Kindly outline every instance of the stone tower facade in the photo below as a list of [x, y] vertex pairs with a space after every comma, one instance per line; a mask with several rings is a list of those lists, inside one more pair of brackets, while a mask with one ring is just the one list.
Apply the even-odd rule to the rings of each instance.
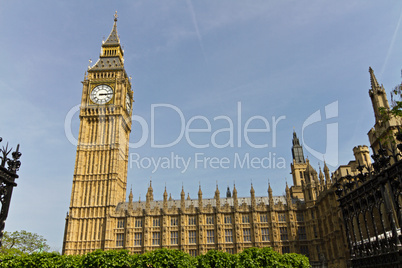
[[368, 135], [371, 147], [377, 152], [382, 147], [387, 147], [391, 150], [394, 145], [393, 137], [398, 130], [398, 128], [401, 124], [401, 119], [396, 117], [391, 114], [384, 115], [390, 108], [385, 89], [384, 89], [383, 85], [380, 85], [375, 77], [373, 69], [370, 67], [369, 69], [371, 85], [371, 89], [369, 91], [369, 95], [371, 99], [375, 117], [375, 122], [374, 126], [368, 133]]
[[303, 183], [304, 185], [305, 179], [304, 174], [307, 168], [308, 162], [305, 160], [302, 146], [300, 144], [299, 140], [295, 131], [293, 132], [292, 147], [292, 154], [293, 160], [291, 164], [291, 172], [293, 180], [293, 185], [290, 190], [292, 195], [293, 196], [297, 198], [303, 198], [302, 185]]
[[[165, 188], [162, 199], [154, 198], [151, 181], [144, 201], [134, 201], [132, 191], [125, 201], [126, 192], [129, 136], [131, 129], [131, 121], [133, 94], [130, 81], [124, 68], [124, 55], [117, 32], [115, 15], [114, 27], [107, 39], [103, 42], [100, 58], [88, 71], [84, 79], [80, 115], [80, 125], [70, 207], [66, 220], [62, 254], [83, 254], [99, 249], [126, 249], [133, 253], [141, 253], [160, 248], [179, 249], [195, 256], [213, 249], [236, 254], [249, 247], [270, 247], [281, 253], [296, 252], [308, 256], [313, 267], [347, 267], [348, 253], [342, 216], [335, 193], [335, 182], [348, 174], [357, 174], [359, 165], [372, 166], [368, 146], [358, 146], [353, 149], [354, 159], [346, 165], [342, 165], [331, 175], [327, 165], [316, 171], [304, 156], [303, 149], [295, 132], [293, 134], [291, 172], [294, 186], [286, 186], [284, 195], [274, 196], [269, 184], [266, 196], [256, 196], [252, 184], [249, 197], [239, 197], [235, 185], [231, 192], [228, 186], [225, 197], [221, 195], [217, 185], [214, 196], [206, 199], [199, 185], [197, 198], [189, 198], [182, 187], [179, 199], [174, 200]], [[383, 119], [381, 110], [390, 109], [384, 88], [378, 84], [373, 71], [370, 67], [371, 88], [369, 92], [372, 101], [375, 118], [375, 124], [368, 134], [371, 146], [376, 151], [389, 133], [396, 132], [401, 124], [397, 118]]]
[[114, 24], [111, 32], [107, 39], [102, 44], [100, 57], [92, 67], [88, 67], [88, 71], [84, 78], [80, 111], [80, 125], [70, 206], [66, 221], [63, 248], [63, 254], [81, 254], [98, 249], [105, 249], [110, 248], [111, 238], [111, 224], [110, 215], [114, 213], [117, 204], [125, 200], [126, 191], [129, 135], [131, 131], [131, 121], [133, 94], [130, 80], [124, 68], [124, 54], [116, 29], [117, 15], [115, 15]]

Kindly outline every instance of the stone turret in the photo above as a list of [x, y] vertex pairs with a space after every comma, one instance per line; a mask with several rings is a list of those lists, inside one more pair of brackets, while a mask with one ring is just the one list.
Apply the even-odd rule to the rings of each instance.
[[203, 210], [203, 206], [202, 195], [201, 185], [199, 185], [198, 198], [198, 207], [201, 212]]
[[238, 206], [238, 201], [237, 190], [234, 184], [233, 191], [233, 197], [234, 209], [237, 210]]
[[167, 200], [168, 198], [168, 194], [166, 189], [166, 185], [165, 188], [163, 195], [163, 210], [166, 212], [168, 208]]
[[255, 191], [253, 187], [253, 185], [251, 182], [250, 196], [251, 194], [251, 207], [254, 209], [256, 206]]
[[373, 68], [369, 67], [370, 79], [371, 85], [371, 89], [369, 90], [369, 94], [371, 99], [374, 112], [375, 116], [376, 123], [381, 123], [382, 121], [381, 109], [389, 109], [390, 107], [387, 98], [385, 90], [382, 84], [381, 86], [380, 86], [374, 74]]
[[353, 151], [357, 164], [359, 164], [363, 166], [369, 166], [371, 165], [371, 161], [369, 149], [366, 145], [360, 145], [353, 148]]
[[330, 185], [332, 184], [330, 175], [328, 165], [327, 167], [325, 160], [324, 162], [324, 172], [326, 183], [326, 185]]
[[324, 190], [325, 186], [325, 178], [323, 173], [321, 169], [321, 167], [319, 167], [319, 173], [320, 185], [320, 189], [321, 191]]
[[216, 188], [215, 194], [216, 206], [217, 210], [221, 209], [220, 208], [220, 193], [218, 188], [218, 184], [217, 183]]
[[286, 191], [286, 199], [287, 205], [289, 209], [292, 207], [292, 202], [291, 197], [290, 190], [286, 181], [285, 193]]
[[184, 211], [185, 209], [185, 197], [184, 186], [182, 186], [182, 190], [180, 195], [181, 197], [181, 210]]
[[147, 200], [152, 201], [154, 200], [153, 194], [152, 181], [151, 179], [150, 181], [150, 185], [149, 185], [146, 197]]
[[[375, 122], [374, 126], [368, 133], [371, 148], [377, 152], [381, 144], [389, 149], [391, 149], [393, 137], [392, 136], [397, 133], [398, 129], [401, 125], [401, 118], [395, 116], [391, 114], [387, 114], [387, 116], [384, 116], [383, 113], [389, 111], [390, 107], [384, 87], [378, 83], [373, 71], [371, 67], [369, 68], [371, 87], [369, 93], [371, 100], [375, 116]], [[392, 149], [397, 150], [396, 147]]]
[[153, 199], [152, 180], [151, 182], [150, 180], [150, 187], [149, 185], [148, 190], [146, 196], [146, 204], [145, 209], [147, 214], [149, 213], [150, 209], [150, 203]]
[[133, 209], [133, 196], [132, 189], [130, 189], [129, 199], [128, 204], [128, 209], [131, 210]]
[[269, 200], [269, 204], [272, 210], [274, 203], [272, 189], [270, 185], [270, 182], [269, 184], [268, 190]]

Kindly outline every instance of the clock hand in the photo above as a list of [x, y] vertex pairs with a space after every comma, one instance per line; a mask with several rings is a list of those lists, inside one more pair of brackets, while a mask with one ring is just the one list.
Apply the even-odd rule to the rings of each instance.
[[100, 93], [97, 95], [101, 96], [106, 95], [110, 95], [114, 93]]

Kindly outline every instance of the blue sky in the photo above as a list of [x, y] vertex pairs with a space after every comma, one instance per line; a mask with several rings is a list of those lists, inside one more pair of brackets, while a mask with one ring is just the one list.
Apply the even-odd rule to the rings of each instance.
[[[118, 30], [125, 53], [125, 69], [132, 78], [135, 102], [132, 111], [149, 125], [147, 142], [138, 148], [130, 148], [128, 188], [132, 187], [135, 200], [144, 199], [148, 183], [152, 179], [155, 199], [161, 199], [165, 185], [174, 198], [179, 198], [181, 186], [195, 199], [200, 183], [205, 197], [212, 197], [217, 183], [222, 194], [235, 182], [240, 196], [249, 196], [251, 181], [258, 196], [266, 196], [268, 179], [276, 195], [283, 195], [286, 181], [290, 184], [291, 142], [293, 129], [304, 138], [305, 155], [317, 169], [324, 159], [314, 156], [305, 146], [324, 154], [329, 143], [334, 146], [336, 130], [338, 137], [337, 156], [329, 170], [334, 171], [339, 164], [345, 164], [353, 158], [352, 147], [368, 143], [367, 133], [375, 122], [368, 93], [370, 86], [368, 67], [372, 67], [379, 81], [389, 91], [401, 81], [402, 37], [400, 27], [402, 2], [396, 1], [187, 1], [4, 1], [0, 2], [0, 22], [2, 26], [0, 37], [0, 136], [13, 147], [20, 143], [22, 152], [20, 178], [14, 191], [6, 231], [26, 230], [44, 235], [53, 250], [61, 251], [65, 216], [69, 206], [76, 148], [66, 136], [66, 129], [77, 136], [79, 120], [76, 114], [65, 124], [68, 112], [80, 103], [84, 75], [90, 58], [95, 62], [99, 55], [102, 39], [107, 37], [112, 29], [114, 11], [118, 11]], [[172, 153], [189, 161], [190, 165], [183, 173], [183, 168], [146, 168], [147, 161], [170, 158]], [[247, 157], [271, 162], [271, 167], [251, 166], [235, 167], [236, 157], [242, 161]], [[218, 168], [203, 160], [195, 167], [195, 154], [229, 162]], [[151, 143], [151, 108], [154, 107], [154, 137], [158, 145], [180, 140], [167, 148], [155, 148]], [[131, 136], [131, 143], [139, 142], [144, 132], [139, 123], [134, 121]], [[206, 129], [211, 124], [210, 131], [189, 134], [189, 140], [179, 135], [189, 121], [191, 129]], [[322, 119], [302, 129], [308, 118], [319, 111]], [[244, 128], [250, 118], [248, 129], [266, 129], [270, 131], [252, 132], [244, 136]], [[324, 112], [327, 105], [332, 105], [332, 119]], [[229, 120], [233, 123], [233, 148], [231, 142]], [[327, 142], [327, 126], [332, 128]], [[136, 160], [142, 160], [143, 166], [136, 166]], [[256, 149], [252, 144], [269, 146]], [[209, 147], [196, 148], [191, 143]], [[180, 121], [180, 114], [184, 117], [185, 125]]]

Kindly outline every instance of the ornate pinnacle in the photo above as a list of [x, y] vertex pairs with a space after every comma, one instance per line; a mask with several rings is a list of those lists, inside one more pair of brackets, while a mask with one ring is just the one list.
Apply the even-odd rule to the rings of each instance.
[[114, 16], [114, 21], [117, 22], [118, 17], [117, 12], [116, 10]]
[[374, 73], [373, 69], [370, 67], [369, 66], [370, 80], [372, 89], [374, 89], [378, 87], [379, 87], [379, 85], [375, 76]]

